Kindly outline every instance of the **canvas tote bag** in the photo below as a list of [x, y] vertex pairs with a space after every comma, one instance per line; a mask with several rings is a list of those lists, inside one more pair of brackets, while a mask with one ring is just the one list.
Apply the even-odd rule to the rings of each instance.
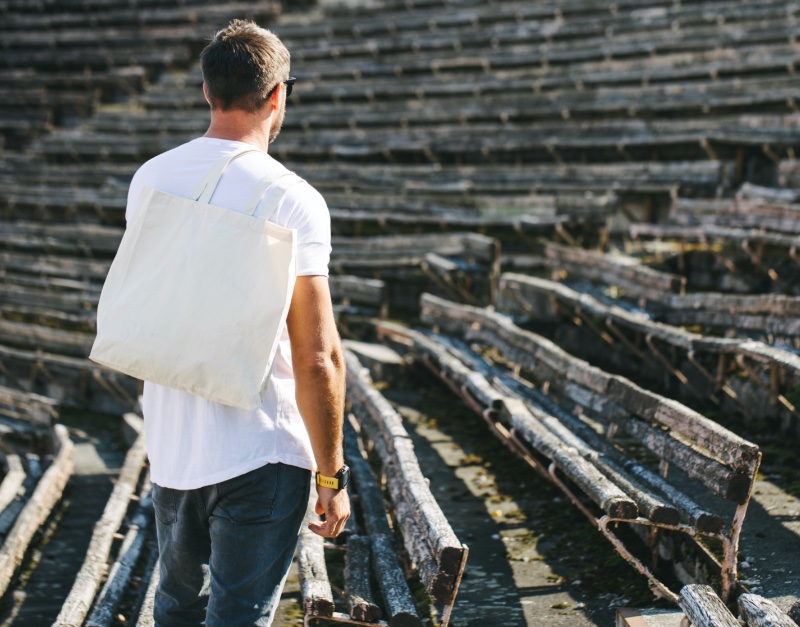
[[[242, 148], [217, 162], [205, 175], [189, 199], [144, 187], [138, 212], [126, 230], [102, 290], [97, 310], [97, 335], [89, 359], [137, 378], [195, 394], [213, 401], [244, 409], [254, 409], [261, 406], [284, 322], [287, 315], [296, 276], [296, 232], [268, 221], [289, 187], [302, 179], [292, 174], [262, 180], [250, 196], [243, 213], [209, 204], [218, 182], [229, 163], [241, 155], [259, 150], [255, 148]], [[275, 199], [263, 217], [253, 215], [264, 193], [275, 186], [277, 191], [269, 196]]]

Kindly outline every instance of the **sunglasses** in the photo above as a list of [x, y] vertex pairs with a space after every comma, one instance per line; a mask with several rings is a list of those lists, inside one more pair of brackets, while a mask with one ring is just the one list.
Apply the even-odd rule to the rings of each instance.
[[[289, 77], [288, 80], [281, 82], [286, 85], [286, 95], [287, 99], [291, 95], [293, 87], [297, 79], [294, 77]], [[278, 83], [271, 89], [267, 95], [269, 99], [281, 83]]]

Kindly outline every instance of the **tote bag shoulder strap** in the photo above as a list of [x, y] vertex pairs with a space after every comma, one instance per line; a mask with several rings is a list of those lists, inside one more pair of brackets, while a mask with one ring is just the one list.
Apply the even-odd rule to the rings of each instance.
[[208, 205], [220, 179], [229, 164], [235, 159], [245, 154], [253, 152], [264, 153], [256, 147], [241, 147], [217, 161], [206, 173], [196, 187], [192, 195], [192, 199]]
[[265, 215], [261, 216], [264, 220], [269, 220], [280, 205], [289, 189], [293, 185], [303, 181], [304, 180], [293, 172], [287, 171], [277, 176], [269, 175], [259, 182], [245, 205], [244, 212], [248, 215], [254, 215], [262, 199], [268, 192], [274, 188], [280, 188], [282, 192], [272, 201], [271, 206], [267, 208]]

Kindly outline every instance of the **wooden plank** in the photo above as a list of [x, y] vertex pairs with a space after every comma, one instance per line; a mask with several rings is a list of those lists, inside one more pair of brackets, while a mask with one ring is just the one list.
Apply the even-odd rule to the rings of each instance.
[[671, 610], [659, 610], [632, 608], [618, 608], [616, 612], [616, 627], [681, 627], [681, 623], [684, 618], [683, 612]]
[[427, 481], [420, 469], [407, 432], [402, 424], [402, 420], [385, 398], [373, 388], [367, 374], [358, 361], [357, 357], [349, 351], [345, 350], [348, 374], [347, 381], [348, 394], [353, 405], [354, 412], [360, 419], [363, 427], [381, 452], [384, 466], [391, 464], [398, 469], [398, 476], [388, 475], [391, 491], [394, 484], [397, 488], [392, 493], [393, 500], [405, 499], [411, 504], [417, 524], [423, 532], [440, 568], [454, 575], [460, 567], [463, 548], [430, 491]]
[[37, 427], [52, 427], [54, 420], [58, 418], [59, 412], [59, 404], [57, 400], [47, 397], [0, 385], [0, 415], [17, 420], [22, 420], [28, 422]]
[[312, 492], [310, 496], [306, 516], [300, 530], [297, 553], [297, 561], [301, 585], [304, 612], [308, 615], [328, 617], [332, 616], [334, 611], [333, 593], [328, 578], [324, 554], [324, 541], [322, 537], [309, 530], [307, 521], [319, 519], [315, 512], [316, 495]]
[[380, 307], [385, 304], [387, 296], [387, 289], [385, 281], [349, 275], [331, 275], [329, 279], [330, 291], [333, 298], [341, 301], [367, 304]]
[[677, 275], [656, 270], [643, 265], [633, 258], [604, 254], [598, 252], [570, 247], [548, 242], [545, 246], [546, 263], [557, 269], [565, 269], [571, 273], [591, 280], [621, 286], [639, 295], [660, 300], [664, 298], [663, 294], [659, 296], [658, 289], [667, 294], [681, 292], [686, 279]]
[[[641, 388], [624, 378], [612, 374], [607, 380], [608, 384], [603, 396], [614, 400], [625, 411], [612, 418], [658, 455], [671, 459], [686, 469], [692, 477], [735, 502], [745, 502], [760, 459], [757, 447], [687, 408]], [[480, 340], [496, 347], [509, 359], [532, 371], [541, 373], [543, 364], [551, 369], [550, 380], [581, 404], [586, 402], [579, 390], [561, 383], [570, 365], [588, 369], [589, 364], [570, 355], [545, 338], [517, 327], [506, 317], [482, 309], [460, 305], [426, 294], [421, 298], [422, 320], [464, 332], [467, 338]], [[679, 429], [683, 425], [670, 414], [677, 407], [687, 421], [694, 421], [685, 436]], [[656, 430], [646, 423], [663, 417], [671, 431]], [[702, 438], [703, 443], [714, 449], [710, 453], [692, 442], [692, 438]]]
[[690, 620], [694, 627], [740, 627], [739, 623], [716, 594], [711, 586], [696, 584], [685, 585], [681, 590], [679, 604], [681, 608]]
[[152, 603], [147, 610], [147, 603], [154, 601], [154, 597], [149, 599], [150, 590], [153, 579], [160, 577], [159, 551], [157, 542], [151, 542], [146, 562], [140, 580], [136, 598], [131, 607], [130, 614], [131, 618], [138, 618], [140, 620], [149, 612], [152, 625]]
[[374, 534], [391, 535], [391, 529], [387, 520], [386, 509], [378, 482], [371, 468], [360, 452], [356, 434], [349, 422], [345, 420], [344, 431], [344, 444], [346, 460], [351, 469], [365, 526], [370, 535]]
[[[370, 547], [374, 537], [391, 538], [393, 533], [388, 521], [379, 485], [359, 445], [358, 438], [351, 424], [345, 422], [345, 448], [346, 458], [351, 467], [365, 524], [369, 533]], [[402, 622], [407, 608], [413, 606], [411, 593], [402, 574], [402, 570], [395, 551], [393, 561], [389, 554], [384, 551], [380, 561], [372, 560], [375, 576], [386, 601], [390, 617], [389, 623], [397, 612], [404, 616], [394, 619]], [[437, 571], [435, 556], [424, 539], [423, 534], [414, 527], [409, 527], [413, 522], [413, 516], [409, 514], [406, 503], [401, 497], [394, 505], [397, 519], [403, 533], [404, 542], [412, 558], [417, 565], [421, 579], [431, 594], [435, 590]], [[392, 467], [384, 466], [383, 471], [389, 476], [397, 470]], [[386, 594], [390, 595], [393, 604], [390, 608]], [[381, 448], [385, 446], [379, 441], [376, 445]], [[429, 567], [432, 562], [433, 570]]]
[[155, 601], [155, 597], [160, 580], [160, 561], [157, 561], [151, 575], [147, 588], [144, 601], [142, 605], [136, 627], [154, 627], [153, 610]]
[[58, 452], [54, 461], [39, 481], [30, 499], [17, 518], [8, 537], [0, 550], [0, 594], [4, 594], [8, 588], [14, 573], [21, 562], [32, 538], [46, 520], [55, 505], [59, 500], [72, 473], [74, 461], [74, 446], [65, 427], [59, 424], [54, 426], [54, 437]]
[[0, 342], [7, 346], [20, 348], [26, 350], [40, 350], [75, 357], [88, 357], [96, 334], [77, 331], [70, 331], [51, 328], [37, 324], [21, 323], [4, 320], [0, 320]]
[[689, 476], [725, 498], [739, 504], [745, 504], [749, 499], [757, 465], [751, 468], [751, 473], [736, 470], [709, 456], [690, 441], [677, 437], [671, 432], [653, 427], [641, 421], [631, 420], [625, 427], [625, 432], [643, 444], [660, 458], [673, 464]]
[[153, 510], [152, 489], [148, 473], [139, 496], [139, 505], [131, 521], [119, 551], [119, 555], [112, 566], [105, 583], [96, 600], [94, 609], [85, 623], [86, 627], [110, 627], [114, 622], [116, 609], [121, 598], [129, 584], [135, 567], [145, 543], [147, 531], [149, 526]]
[[772, 602], [758, 595], [750, 593], [745, 593], [738, 597], [737, 603], [740, 615], [745, 621], [748, 627], [797, 627], [797, 623]]
[[420, 627], [421, 621], [417, 611], [401, 568], [397, 562], [397, 555], [391, 540], [387, 535], [369, 535], [370, 545], [373, 569], [377, 573], [379, 586], [387, 609], [389, 627]]
[[344, 590], [350, 616], [357, 620], [371, 622], [381, 618], [382, 612], [373, 599], [370, 583], [369, 565], [371, 561], [370, 548], [370, 541], [368, 537], [356, 535], [351, 535], [347, 541], [347, 550], [345, 556], [344, 576], [345, 586]]
[[546, 431], [521, 402], [514, 399], [505, 399], [502, 412], [504, 417], [524, 439], [549, 458], [555, 461], [559, 468], [611, 517], [623, 519], [635, 519], [638, 514], [638, 509], [634, 501], [619, 488], [605, 477], [590, 463], [578, 455], [573, 453]]
[[54, 624], [60, 627], [68, 627], [82, 624], [88, 614], [105, 572], [108, 558], [115, 535], [122, 523], [137, 485], [147, 456], [143, 432], [128, 451], [118, 479], [101, 517], [95, 525], [85, 559], [74, 584]]
[[[492, 388], [483, 374], [473, 371], [420, 334], [391, 324], [382, 324], [380, 328], [398, 334], [403, 333], [414, 341], [414, 351], [429, 357], [443, 370], [459, 389], [468, 388], [485, 408], [500, 409], [503, 421], [536, 450], [551, 460], [607, 513], [613, 517], [631, 519], [636, 517], [638, 513], [636, 505], [622, 490], [597, 470], [590, 462], [583, 458], [574, 438], [560, 431], [561, 439], [544, 425], [551, 416], [546, 415], [526, 406], [518, 399]], [[584, 444], [577, 442], [578, 446], [587, 449]]]
[[[496, 386], [498, 381], [520, 397], [534, 416], [557, 435], [569, 446], [573, 446], [592, 464], [635, 501], [640, 510], [649, 520], [661, 524], [676, 525], [680, 517], [694, 526], [695, 519], [687, 511], [702, 510], [695, 504], [690, 508], [680, 506], [686, 504], [669, 496], [665, 490], [665, 481], [657, 474], [640, 465], [635, 459], [627, 458], [624, 454], [578, 418], [565, 410], [551, 399], [500, 370], [489, 366], [483, 359], [451, 339], [450, 344], [464, 362], [478, 369], [484, 376], [493, 378]], [[714, 517], [716, 524], [712, 530], [721, 530], [723, 523], [719, 517]], [[679, 492], [667, 485], [667, 491]], [[443, 341], [450, 339], [442, 336], [436, 336]], [[692, 502], [686, 497], [681, 495], [686, 502]]]
[[24, 468], [19, 456], [15, 454], [0, 454], [3, 458], [3, 465], [5, 468], [5, 474], [0, 485], [0, 512], [3, 512], [24, 490], [26, 475]]

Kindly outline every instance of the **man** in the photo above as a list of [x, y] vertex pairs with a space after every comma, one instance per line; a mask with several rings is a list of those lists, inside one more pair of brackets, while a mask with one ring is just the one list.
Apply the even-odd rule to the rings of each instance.
[[[269, 220], [296, 231], [298, 276], [263, 405], [254, 412], [225, 406], [185, 392], [145, 382], [143, 406], [160, 553], [160, 581], [153, 612], [157, 627], [184, 625], [235, 626], [270, 624], [292, 559], [309, 496], [311, 471], [318, 468], [318, 480], [332, 488], [317, 484], [317, 513], [325, 515], [324, 522], [310, 522], [309, 528], [323, 537], [336, 537], [350, 514], [341, 441], [344, 404], [344, 365], [327, 282], [330, 247], [330, 218], [324, 199], [299, 177], [278, 203], [268, 189], [255, 215], [272, 204], [277, 206]], [[249, 21], [236, 20], [217, 33], [202, 53], [203, 90], [211, 109], [211, 123], [205, 135], [167, 152], [142, 165], [132, 180], [125, 219], [132, 220], [144, 185], [188, 198], [205, 172], [224, 157], [248, 145], [261, 150], [243, 154], [226, 168], [210, 202], [239, 212], [265, 174], [287, 174], [287, 169], [267, 154], [268, 145], [279, 134], [293, 80], [289, 76], [290, 53], [275, 35]]]

